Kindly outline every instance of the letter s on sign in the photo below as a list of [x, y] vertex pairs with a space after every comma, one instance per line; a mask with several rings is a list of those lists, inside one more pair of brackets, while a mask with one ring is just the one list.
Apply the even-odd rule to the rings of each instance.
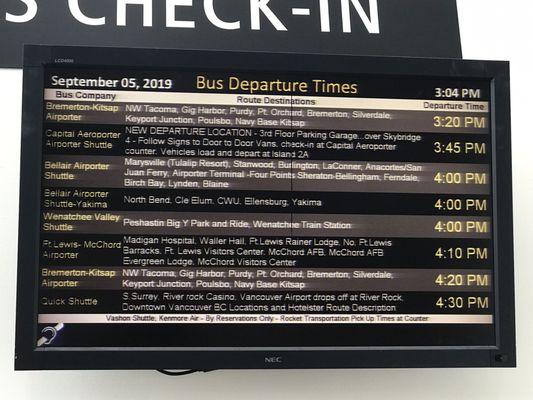
[[19, 0], [26, 5], [27, 9], [25, 13], [21, 15], [17, 15], [11, 14], [6, 12], [6, 20], [10, 22], [19, 23], [24, 23], [32, 20], [36, 16], [38, 9], [37, 4], [35, 0]]

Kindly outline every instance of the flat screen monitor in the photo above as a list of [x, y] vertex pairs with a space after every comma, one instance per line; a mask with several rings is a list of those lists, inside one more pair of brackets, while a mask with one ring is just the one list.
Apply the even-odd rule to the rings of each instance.
[[506, 367], [515, 365], [509, 87], [508, 64], [503, 62], [257, 53], [28, 46], [25, 51], [16, 350], [16, 369], [153, 369], [445, 367]]

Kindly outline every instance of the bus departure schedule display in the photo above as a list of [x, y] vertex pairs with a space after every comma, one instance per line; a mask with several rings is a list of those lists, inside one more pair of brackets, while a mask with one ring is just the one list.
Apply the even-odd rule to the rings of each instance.
[[[488, 80], [410, 78], [393, 76], [266, 73], [247, 71], [194, 70], [74, 69], [51, 67], [45, 69], [42, 145], [40, 250], [38, 276], [38, 347], [65, 348], [147, 348], [381, 346], [489, 346], [495, 343], [494, 320], [490, 84]], [[54, 340], [40, 333], [49, 326], [54, 329]]]

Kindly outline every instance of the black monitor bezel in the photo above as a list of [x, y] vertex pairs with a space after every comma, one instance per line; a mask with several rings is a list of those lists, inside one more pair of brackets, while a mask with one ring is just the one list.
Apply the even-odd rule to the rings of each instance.
[[[513, 248], [509, 64], [505, 62], [439, 59], [296, 54], [277, 53], [179, 50], [44, 46], [25, 46], [24, 67], [20, 201], [15, 370], [118, 369], [201, 369], [348, 368], [473, 367], [512, 367], [516, 365], [515, 337]], [[234, 349], [195, 351], [185, 350], [141, 351], [80, 351], [34, 350], [35, 337], [37, 288], [36, 269], [39, 251], [41, 145], [44, 80], [45, 65], [76, 67], [91, 66], [165, 68], [204, 68], [231, 69], [237, 66], [239, 70], [368, 74], [419, 77], [490, 79], [492, 87], [491, 109], [492, 127], [494, 215], [495, 263], [495, 323], [497, 346], [478, 348], [468, 347], [368, 349], [352, 350], [343, 349], [283, 350]]]

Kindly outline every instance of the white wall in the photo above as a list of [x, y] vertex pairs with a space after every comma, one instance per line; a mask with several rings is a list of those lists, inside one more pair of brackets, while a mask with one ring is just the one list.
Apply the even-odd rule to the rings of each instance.
[[0, 311], [2, 326], [0, 334], [0, 399], [111, 399], [126, 398], [130, 400], [174, 398], [193, 399], [271, 399], [275, 398], [330, 399], [466, 399], [470, 400], [515, 399], [533, 399], [533, 316], [531, 312], [533, 297], [533, 245], [529, 243], [533, 235], [533, 93], [533, 62], [531, 54], [533, 47], [533, 5], [527, 0], [458, 0], [465, 58], [512, 60], [515, 242], [517, 296], [518, 368], [513, 370], [393, 370], [315, 371], [224, 371], [178, 378], [170, 378], [151, 371], [117, 372], [13, 372], [13, 357], [16, 266], [21, 87], [21, 71], [0, 69], [0, 173], [2, 188], [0, 196], [0, 267], [3, 273], [0, 279]]

